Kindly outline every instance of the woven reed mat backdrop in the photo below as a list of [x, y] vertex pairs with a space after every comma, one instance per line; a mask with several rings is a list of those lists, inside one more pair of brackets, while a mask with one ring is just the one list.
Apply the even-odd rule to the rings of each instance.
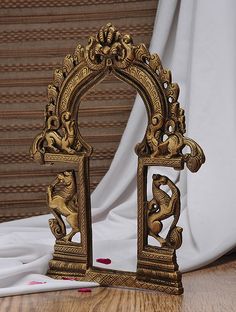
[[[34, 137], [43, 128], [43, 114], [44, 108], [47, 103], [47, 86], [52, 80], [54, 69], [61, 66], [64, 57], [73, 52], [78, 43], [86, 44], [88, 38], [91, 34], [95, 34], [102, 25], [111, 22], [123, 33], [131, 33], [136, 43], [144, 42], [148, 47], [150, 41], [158, 0], [96, 0], [0, 0], [0, 7], [0, 142], [0, 222], [48, 213], [45, 197], [46, 187], [57, 173], [69, 167], [62, 165], [54, 165], [50, 167], [41, 166], [35, 163], [29, 158], [29, 148]], [[81, 105], [79, 122], [82, 134], [94, 147], [94, 152], [91, 163], [91, 189], [95, 188], [108, 169], [118, 145], [134, 101], [136, 92], [129, 86], [111, 77], [111, 81], [107, 79], [88, 93]]]

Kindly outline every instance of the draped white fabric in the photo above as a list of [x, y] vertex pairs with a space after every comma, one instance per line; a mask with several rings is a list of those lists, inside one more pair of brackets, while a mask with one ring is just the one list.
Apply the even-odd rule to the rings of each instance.
[[[159, 54], [164, 66], [171, 69], [173, 76], [173, 81], [178, 83], [181, 91], [179, 100], [186, 113], [187, 127], [187, 136], [196, 140], [202, 147], [206, 156], [206, 162], [197, 174], [193, 174], [186, 170], [180, 172], [164, 168], [153, 168], [155, 172], [165, 174], [177, 184], [181, 191], [182, 210], [179, 225], [183, 227], [183, 245], [177, 253], [179, 266], [182, 271], [192, 270], [209, 263], [232, 249], [236, 246], [236, 212], [234, 201], [234, 188], [236, 181], [233, 162], [236, 157], [236, 142], [234, 138], [236, 124], [235, 117], [234, 89], [236, 84], [235, 64], [236, 46], [236, 2], [232, 0], [160, 0], [150, 50]], [[145, 107], [138, 96], [119, 147], [110, 169], [92, 195], [93, 235], [94, 258], [110, 258], [113, 262], [107, 267], [135, 271], [136, 267], [136, 214], [137, 206], [136, 181], [137, 157], [134, 152], [134, 147], [143, 137], [147, 123]], [[89, 286], [96, 286], [96, 284], [65, 281], [55, 281], [45, 276], [47, 265], [52, 253], [54, 240], [48, 228], [47, 221], [48, 215], [0, 224], [0, 292], [0, 296], [22, 293]], [[48, 283], [29, 285], [31, 280]]]

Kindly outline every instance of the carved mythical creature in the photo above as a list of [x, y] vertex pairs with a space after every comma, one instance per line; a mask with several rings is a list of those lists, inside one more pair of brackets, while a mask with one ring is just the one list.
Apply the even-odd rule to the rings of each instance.
[[62, 113], [60, 122], [58, 117], [54, 115], [49, 117], [46, 121], [46, 126], [42, 133], [35, 138], [34, 142], [30, 151], [31, 157], [38, 161], [43, 162], [43, 155], [46, 151], [55, 153], [64, 152], [71, 154], [75, 154], [79, 150], [81, 146], [79, 144], [75, 144], [76, 138], [76, 134], [75, 121], [71, 119], [71, 113], [67, 111]]
[[[51, 185], [48, 186], [47, 192], [48, 206], [55, 218], [49, 220], [49, 224], [52, 232], [57, 239], [62, 239], [66, 241], [71, 241], [72, 237], [79, 231], [78, 222], [78, 214], [76, 211], [76, 185], [74, 173], [73, 171], [65, 171], [65, 172], [58, 174], [56, 178]], [[66, 217], [67, 222], [68, 222], [72, 229], [70, 233], [66, 236], [66, 228], [62, 216]], [[59, 189], [57, 192], [54, 188], [58, 185]]]
[[[149, 147], [151, 151], [151, 157], [165, 156], [167, 158], [171, 158], [175, 157], [182, 156], [188, 168], [193, 172], [198, 171], [201, 166], [205, 161], [205, 157], [203, 152], [201, 148], [194, 140], [184, 137], [185, 130], [185, 119], [184, 110], [179, 107], [179, 103], [175, 103], [168, 105], [170, 106], [170, 110], [169, 114], [170, 118], [164, 123], [163, 118], [157, 114], [153, 116], [152, 121], [149, 126], [147, 133], [147, 140]], [[190, 153], [184, 154], [183, 156], [182, 151], [186, 145], [190, 149]]]
[[177, 157], [182, 155], [182, 151], [185, 146], [186, 148], [186, 146], [190, 148], [190, 153], [185, 154], [184, 153], [183, 158], [186, 163], [187, 167], [193, 172], [194, 172], [198, 171], [201, 166], [205, 161], [205, 157], [203, 152], [200, 146], [193, 140], [185, 137], [179, 132], [175, 132], [173, 133], [168, 135], [166, 139], [162, 142], [159, 143], [153, 150], [152, 157], [162, 156], [166, 156], [167, 158], [171, 158], [177, 156]]
[[47, 143], [47, 147], [53, 151], [55, 152], [64, 151], [68, 153], [69, 154], [74, 154], [77, 152], [70, 146], [72, 146], [75, 140], [75, 121], [72, 121], [70, 112], [64, 112], [61, 117], [61, 121], [62, 125], [61, 129], [63, 133], [61, 136], [57, 131], [46, 131], [45, 135], [45, 139]]
[[[158, 174], [154, 174], [152, 178], [153, 180], [152, 189], [153, 195], [153, 199], [148, 202], [148, 215], [147, 220], [149, 230], [149, 234], [159, 241], [162, 247], [163, 246], [171, 247], [175, 249], [180, 247], [182, 243], [182, 228], [176, 226], [179, 218], [180, 212], [180, 193], [178, 189], [172, 181], [166, 177]], [[159, 235], [163, 227], [162, 221], [170, 217], [173, 216], [174, 218], [167, 235], [166, 238], [163, 238]], [[172, 195], [170, 196], [164, 191], [160, 188], [162, 185], [166, 185], [171, 189]]]

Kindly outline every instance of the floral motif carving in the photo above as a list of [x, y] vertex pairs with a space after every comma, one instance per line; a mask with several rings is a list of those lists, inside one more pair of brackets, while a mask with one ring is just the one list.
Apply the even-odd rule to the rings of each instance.
[[151, 56], [144, 44], [141, 44], [137, 46], [134, 45], [131, 35], [127, 34], [122, 35], [111, 23], [109, 23], [102, 27], [94, 38], [92, 35], [89, 39], [89, 42], [85, 49], [79, 45], [76, 50], [75, 54], [80, 61], [84, 56], [89, 68], [93, 70], [99, 70], [103, 69], [107, 67], [111, 69], [113, 67], [123, 69], [128, 67], [134, 60], [139, 61], [143, 61]]
[[128, 66], [133, 61], [135, 56], [133, 44], [131, 36], [127, 35], [121, 36], [120, 32], [113, 26], [109, 23], [100, 29], [96, 37], [90, 37], [88, 46], [86, 47], [85, 54], [85, 58], [89, 67], [94, 70], [100, 70], [107, 66], [110, 67], [113, 65], [120, 68], [124, 68]]

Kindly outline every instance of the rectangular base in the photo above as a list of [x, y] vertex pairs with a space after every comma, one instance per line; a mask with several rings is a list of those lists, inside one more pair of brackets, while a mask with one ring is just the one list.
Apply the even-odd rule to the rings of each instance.
[[133, 288], [139, 288], [157, 291], [165, 292], [171, 294], [179, 295], [183, 293], [183, 288], [181, 282], [173, 282], [162, 280], [155, 279], [145, 280], [141, 280], [137, 279], [136, 273], [130, 272], [111, 270], [106, 270], [94, 267], [87, 270], [85, 275], [66, 273], [62, 275], [60, 271], [48, 270], [48, 276], [59, 279], [63, 277], [74, 277], [79, 281], [98, 282], [102, 286], [119, 286]]
[[178, 270], [178, 266], [176, 262], [176, 255], [174, 249], [154, 247], [149, 246], [138, 255], [137, 268], [137, 273], [131, 272], [106, 269], [91, 266], [90, 262], [81, 245], [76, 243], [57, 240], [54, 249], [53, 259], [49, 263], [48, 276], [59, 279], [65, 277], [69, 277], [74, 278], [80, 281], [96, 282], [103, 286], [117, 286], [146, 289], [164, 292], [178, 295], [183, 293], [183, 289], [181, 279], [181, 274]]

